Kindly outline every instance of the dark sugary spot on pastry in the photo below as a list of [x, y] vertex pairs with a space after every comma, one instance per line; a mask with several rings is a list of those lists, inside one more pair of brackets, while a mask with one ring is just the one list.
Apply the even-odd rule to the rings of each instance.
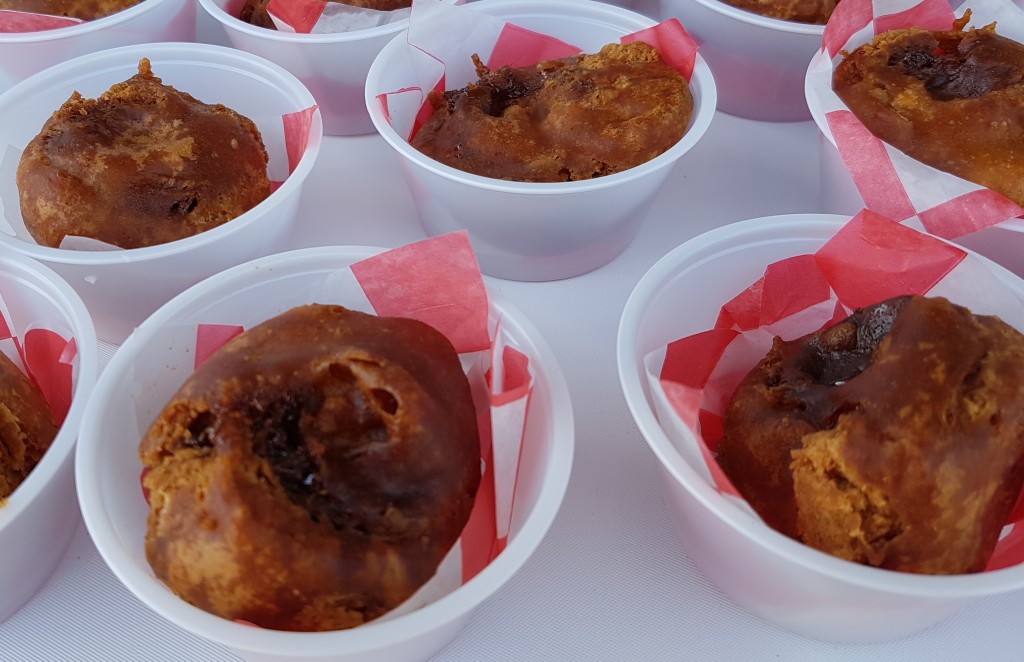
[[890, 66], [900, 66], [905, 73], [924, 82], [925, 89], [936, 99], [941, 101], [976, 98], [988, 93], [1019, 83], [1024, 72], [1019, 66], [999, 61], [1000, 41], [1007, 41], [1003, 37], [987, 32], [973, 32], [961, 40], [938, 40], [925, 35], [893, 50], [888, 62]]
[[270, 394], [264, 391], [237, 405], [250, 425], [254, 453], [268, 460], [283, 488], [293, 500], [300, 503], [314, 491], [312, 483], [318, 470], [306, 451], [303, 436], [299, 427], [301, 411], [320, 398], [309, 388], [306, 393], [284, 392]]
[[[336, 529], [346, 529], [388, 537], [394, 534], [379, 523], [381, 511], [391, 502], [408, 503], [416, 487], [388, 484], [377, 476], [366, 476], [358, 459], [376, 446], [388, 444], [388, 430], [382, 414], [392, 416], [398, 413], [398, 401], [389, 390], [381, 388], [369, 389], [368, 393], [352, 386], [358, 383], [356, 378], [344, 365], [332, 364], [324, 383], [306, 385], [288, 390], [264, 389], [235, 405], [250, 422], [254, 453], [267, 459], [282, 486], [294, 503], [306, 510], [314, 521], [330, 522]], [[348, 401], [343, 422], [327, 419], [330, 434], [338, 435], [331, 456], [311, 450], [307, 436], [320, 439], [326, 434], [317, 424], [326, 398], [335, 397], [333, 392], [341, 392]]]
[[941, 298], [898, 297], [860, 310], [839, 324], [791, 341], [776, 339], [770, 352], [744, 379], [727, 406], [724, 437], [716, 449], [718, 462], [739, 491], [770, 526], [813, 547], [851, 561], [894, 570], [932, 574], [976, 573], [985, 567], [1024, 482], [1024, 335], [995, 317], [978, 316]]
[[0, 0], [0, 10], [11, 10], [29, 12], [89, 20], [105, 17], [138, 4], [143, 0]]
[[655, 158], [680, 140], [689, 124], [694, 102], [685, 77], [663, 61], [655, 48], [642, 42], [606, 45], [598, 54], [545, 61], [530, 67], [488, 69], [477, 55], [473, 56], [478, 80], [464, 88], [431, 95], [434, 114], [412, 139], [411, 144], [428, 156], [454, 168], [482, 176], [525, 182], [551, 182], [583, 180], [620, 172]]
[[195, 418], [188, 426], [189, 436], [185, 436], [181, 442], [183, 446], [198, 449], [205, 449], [212, 448], [213, 444], [214, 428], [214, 415], [207, 411], [199, 413]]
[[[449, 113], [454, 113], [465, 105], [476, 105], [486, 114], [493, 117], [500, 117], [515, 101], [536, 95], [543, 85], [544, 78], [534, 75], [533, 69], [513, 69], [506, 67], [491, 72], [475, 53], [473, 59], [479, 80], [475, 85], [469, 88], [450, 90], [443, 93], [445, 105]], [[549, 63], [546, 70], [562, 66], [563, 62]], [[581, 81], [573, 81], [575, 89], [579, 90]]]
[[311, 305], [297, 307], [246, 331], [221, 348], [192, 375], [159, 416], [140, 445], [151, 506], [146, 537], [147, 558], [159, 578], [186, 601], [221, 616], [284, 630], [328, 630], [352, 627], [379, 616], [405, 600], [430, 578], [467, 523], [480, 479], [480, 443], [469, 385], [454, 347], [440, 333], [417, 320], [375, 317], [336, 306]]
[[1001, 193], [1018, 205], [1024, 205], [1024, 45], [997, 34], [994, 24], [982, 28], [962, 30], [971, 16], [968, 11], [949, 31], [932, 31], [916, 28], [893, 30], [882, 33], [845, 56], [833, 73], [833, 90], [873, 135], [923, 163]]
[[[808, 373], [818, 384], [833, 385], [848, 380], [860, 373], [870, 363], [871, 357], [881, 341], [889, 332], [896, 318], [909, 298], [900, 297], [857, 312], [845, 320], [821, 332], [800, 349], [793, 367], [796, 371]], [[784, 372], [784, 378], [791, 376]]]
[[174, 201], [171, 206], [171, 212], [177, 214], [186, 215], [191, 213], [195, 210], [199, 203], [198, 197], [193, 195], [186, 195], [181, 199]]
[[389, 391], [385, 389], [374, 389], [370, 392], [377, 402], [377, 406], [386, 413], [393, 415], [397, 413], [398, 407], [398, 402], [394, 395]]
[[793, 414], [818, 429], [833, 429], [842, 415], [861, 410], [857, 400], [836, 400], [832, 389], [826, 387], [834, 387], [854, 378], [870, 365], [875, 352], [910, 297], [899, 297], [856, 312], [848, 318], [808, 338], [806, 343], [786, 343], [779, 345], [780, 369], [770, 377], [770, 385], [787, 384], [783, 403], [793, 408]]
[[254, 207], [271, 193], [267, 170], [268, 156], [258, 129], [251, 120], [219, 104], [206, 104], [166, 84], [152, 73], [148, 59], [141, 60], [138, 75], [116, 85], [96, 99], [86, 99], [76, 93], [47, 120], [39, 134], [27, 146], [18, 165], [17, 184], [26, 229], [39, 244], [58, 248], [66, 236], [87, 237], [125, 248], [150, 246], [188, 237], [224, 224]]

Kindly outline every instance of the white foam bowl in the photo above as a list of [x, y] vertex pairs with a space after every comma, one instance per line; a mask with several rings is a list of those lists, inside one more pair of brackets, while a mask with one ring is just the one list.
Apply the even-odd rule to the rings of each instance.
[[701, 46], [701, 52], [711, 68], [718, 87], [718, 109], [729, 114], [756, 120], [786, 122], [808, 120], [811, 116], [806, 104], [803, 89], [807, 66], [816, 51], [821, 48], [824, 26], [770, 18], [737, 8], [718, 0], [660, 0], [662, 18], [677, 17]]
[[[660, 474], [669, 514], [691, 559], [705, 575], [738, 604], [766, 621], [807, 637], [841, 642], [870, 643], [906, 636], [938, 622], [974, 600], [1024, 588], [1024, 565], [971, 575], [931, 576], [894, 572], [851, 563], [807, 547], [747, 515], [721, 495], [695, 467], [701, 459], [686, 456], [673, 444], [659, 420], [646, 385], [643, 357], [673, 340], [713, 328], [721, 306], [764, 274], [766, 265], [790, 256], [813, 253], [833, 235], [849, 217], [819, 214], [764, 217], [721, 227], [694, 238], [668, 253], [642, 277], [624, 307], [617, 342], [617, 360], [621, 384], [628, 406], [644, 438], [660, 462]], [[994, 274], [1016, 296], [1024, 301], [1024, 282], [996, 264], [986, 261]]]
[[[467, 228], [484, 274], [521, 281], [548, 281], [580, 275], [607, 264], [630, 244], [672, 168], [703, 136], [713, 118], [716, 102], [715, 80], [699, 54], [690, 83], [695, 105], [689, 128], [679, 142], [653, 160], [621, 172], [584, 181], [557, 183], [513, 182], [475, 175], [447, 166], [420, 153], [388, 123], [377, 95], [405, 88], [415, 72], [405, 36], [400, 34], [381, 51], [367, 75], [366, 104], [378, 132], [398, 153], [400, 170], [412, 195], [424, 230], [432, 236]], [[654, 20], [626, 9], [590, 0], [482, 0], [467, 5], [465, 10], [485, 12], [531, 30], [556, 37], [591, 53], [623, 36], [656, 25]], [[447, 80], [448, 88], [460, 88], [470, 81]]]
[[0, 255], [0, 291], [16, 330], [34, 322], [46, 321], [46, 327], [75, 342], [78, 354], [72, 373], [71, 406], [51, 446], [33, 470], [0, 507], [0, 546], [3, 561], [0, 566], [0, 622], [4, 621], [34, 596], [54, 571], [68, 547], [79, 521], [73, 470], [73, 454], [83, 413], [98, 372], [98, 345], [92, 321], [85, 306], [74, 290], [54, 272], [41, 264], [18, 255], [5, 252]]
[[[65, 278], [80, 295], [92, 313], [100, 338], [118, 344], [136, 325], [168, 299], [211, 274], [272, 251], [292, 228], [304, 182], [318, 155], [323, 129], [318, 115], [314, 116], [306, 149], [294, 172], [263, 202], [230, 222], [191, 237], [151, 247], [111, 251], [69, 250], [44, 246], [6, 231], [0, 231], [0, 244], [47, 264]], [[314, 106], [314, 98], [298, 79], [273, 63], [231, 48], [193, 43], [158, 43], [123, 47], [82, 56], [28, 78], [0, 97], [0, 157], [5, 165], [0, 171], [0, 213], [15, 227], [22, 222], [14, 178], [17, 162], [9, 154], [22, 150], [39, 131], [45, 120], [77, 90], [91, 98], [137, 73], [139, 59], [149, 57], [155, 76], [206, 103], [221, 103], [252, 119], [269, 118]], [[273, 163], [286, 159], [283, 139], [263, 135]]]
[[466, 585], [414, 612], [342, 631], [311, 633], [284, 632], [251, 627], [214, 616], [179, 599], [152, 574], [143, 552], [147, 509], [140, 492], [139, 479], [142, 467], [137, 450], [142, 434], [188, 375], [166, 368], [165, 355], [186, 350], [161, 342], [161, 330], [171, 325], [227, 320], [249, 326], [305, 302], [346, 303], [315, 296], [338, 269], [381, 251], [366, 247], [323, 247], [273, 255], [231, 269], [206, 280], [173, 299], [144, 322], [120, 348], [103, 372], [83, 421], [77, 461], [78, 490], [84, 519], [100, 554], [125, 585], [146, 604], [181, 628], [233, 649], [246, 660], [372, 661], [393, 662], [426, 659], [446, 645], [466, 624], [476, 606], [499, 589], [531, 555], [552, 523], [567, 486], [572, 462], [574, 438], [572, 408], [564, 378], [552, 352], [532, 324], [510, 304], [490, 290], [491, 314], [501, 316], [503, 328], [528, 357], [535, 376], [516, 494], [516, 505], [506, 549]]
[[[323, 114], [324, 132], [329, 135], [354, 135], [372, 133], [374, 129], [363, 100], [363, 91], [370, 65], [383, 47], [397, 34], [408, 27], [408, 18], [374, 27], [338, 33], [318, 34], [303, 34], [272, 30], [252, 25], [239, 19], [238, 14], [244, 3], [240, 0], [198, 0], [202, 10], [221, 26], [228, 41], [233, 47], [255, 54], [276, 63], [294, 74], [307, 86], [319, 103]], [[463, 0], [445, 0], [454, 3]]]
[[167, 41], [194, 41], [196, 29], [196, 14], [194, 0], [145, 0], [139, 4], [106, 17], [52, 30], [16, 33], [0, 33], [0, 92], [7, 90], [15, 83], [47, 68], [79, 56], [101, 50], [126, 45]]

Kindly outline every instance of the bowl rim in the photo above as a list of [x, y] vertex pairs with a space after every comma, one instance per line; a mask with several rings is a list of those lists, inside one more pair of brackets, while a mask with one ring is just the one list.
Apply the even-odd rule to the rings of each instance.
[[82, 418], [96, 381], [99, 369], [99, 346], [92, 318], [80, 296], [66, 281], [46, 265], [9, 251], [3, 251], [0, 255], [0, 271], [7, 272], [26, 281], [32, 288], [40, 290], [58, 302], [71, 315], [65, 320], [77, 347], [78, 358], [77, 375], [73, 384], [70, 406], [56, 436], [42, 458], [25, 479], [8, 497], [6, 502], [0, 509], [0, 539], [7, 527], [17, 520], [48, 487], [64, 463], [74, 452]]
[[[262, 79], [278, 87], [290, 90], [286, 97], [295, 103], [299, 110], [316, 105], [317, 101], [301, 81], [282, 67], [261, 57], [224, 46], [189, 42], [161, 42], [128, 45], [85, 54], [39, 72], [17, 83], [0, 96], [0, 115], [8, 107], [16, 105], [25, 94], [62, 85], [74, 89], [79, 74], [101, 67], [111, 70], [129, 67], [134, 68], [141, 57], [148, 57], [158, 69], [161, 60], [222, 70], [231, 69]], [[189, 237], [148, 247], [113, 250], [73, 250], [48, 247], [0, 231], [0, 245], [38, 260], [56, 264], [95, 266], [161, 259], [185, 253], [240, 231], [299, 191], [311, 171], [318, 156], [323, 137], [323, 126], [320, 112], [315, 111], [306, 149], [292, 173], [258, 205], [222, 225]]]
[[[407, 45], [407, 31], [403, 31], [386, 44], [370, 66], [364, 91], [366, 104], [370, 118], [379, 135], [398, 152], [400, 158], [426, 171], [450, 181], [477, 189], [522, 195], [556, 196], [574, 194], [597, 189], [611, 188], [673, 165], [701, 139], [712, 122], [717, 105], [717, 88], [711, 69], [698, 51], [689, 85], [694, 94], [695, 106], [685, 134], [666, 151], [646, 162], [620, 172], [586, 180], [548, 183], [508, 181], [469, 173], [444, 164], [423, 154], [398, 133], [385, 118], [376, 90], [371, 88], [396, 52]], [[576, 17], [583, 19], [601, 19], [622, 30], [628, 24], [637, 31], [657, 25], [657, 21], [631, 10], [590, 0], [479, 0], [464, 6], [468, 9], [486, 12], [503, 19], [507, 13], [536, 7], [538, 12], [567, 9]]]
[[181, 9], [186, 8], [191, 0], [143, 0], [137, 4], [104, 17], [64, 27], [47, 30], [40, 30], [28, 32], [20, 32], [0, 33], [0, 43], [7, 43], [12, 44], [19, 43], [42, 42], [73, 37], [116, 26], [121, 23], [128, 21], [152, 11], [162, 4], [178, 3]]
[[[226, 28], [254, 38], [277, 42], [300, 44], [329, 44], [365, 40], [398, 33], [408, 26], [408, 17], [382, 25], [367, 28], [331, 33], [294, 33], [268, 29], [250, 24], [231, 14], [216, 0], [198, 0], [198, 4], [213, 18]], [[455, 3], [463, 0], [443, 0], [450, 3]]]
[[[721, 0], [680, 0], [683, 2], [694, 2], [718, 14], [758, 27], [780, 32], [802, 35], [823, 36], [825, 24], [817, 24], [792, 21], [764, 16], [751, 11], [739, 8]], [[661, 0], [662, 14], [678, 13], [677, 9], [670, 8], [669, 5], [680, 5], [679, 0]]]
[[232, 622], [192, 606], [176, 596], [145, 568], [136, 563], [120, 543], [105, 508], [99, 480], [103, 457], [97, 441], [103, 430], [103, 412], [120, 377], [128, 370], [135, 355], [146, 348], [153, 331], [173, 320], [175, 315], [190, 306], [197, 288], [223, 293], [237, 291], [236, 283], [250, 280], [252, 269], [276, 269], [287, 275], [292, 268], [313, 264], [318, 271], [328, 258], [340, 267], [387, 250], [370, 246], [327, 246], [294, 250], [257, 259], [216, 274], [171, 299], [134, 330], [110, 361], [97, 384], [82, 422], [82, 440], [76, 454], [77, 487], [84, 520], [100, 554], [117, 577], [149, 607], [180, 627], [236, 650], [257, 651], [268, 655], [293, 656], [300, 644], [308, 657], [373, 651], [385, 646], [398, 646], [446, 626], [465, 615], [505, 584], [535, 551], [558, 513], [571, 476], [574, 448], [574, 422], [568, 386], [554, 354], [534, 325], [504, 297], [487, 286], [490, 305], [500, 313], [504, 325], [512, 324], [538, 360], [534, 396], [546, 395], [550, 400], [553, 415], [549, 425], [552, 443], [535, 505], [505, 549], [470, 581], [434, 602], [402, 616], [368, 623], [353, 629], [327, 632], [292, 632], [263, 629]]
[[[738, 235], [764, 230], [769, 224], [777, 234], [776, 240], [786, 241], [786, 232], [794, 239], [822, 238], [822, 244], [851, 217], [842, 215], [813, 213], [768, 216], [741, 221], [713, 229], [689, 240], [666, 254], [643, 275], [628, 298], [621, 317], [616, 344], [617, 364], [621, 386], [629, 409], [644, 439], [668, 474], [697, 502], [721, 521], [750, 542], [759, 551], [839, 582], [884, 593], [929, 598], [958, 599], [1004, 593], [1024, 587], [1024, 563], [1004, 569], [961, 575], [923, 575], [886, 570], [849, 562], [811, 548], [776, 531], [737, 508], [722, 495], [682, 457], [663, 430], [645, 394], [643, 364], [636, 360], [638, 329], [647, 305], [665, 287], [667, 279], [721, 256], [723, 252], [707, 253], [719, 246], [726, 252]], [[982, 260], [994, 275], [1016, 289], [1019, 297], [1024, 298], [1024, 281], [997, 264], [965, 248], [966, 252]], [[701, 252], [705, 257], [691, 259]]]

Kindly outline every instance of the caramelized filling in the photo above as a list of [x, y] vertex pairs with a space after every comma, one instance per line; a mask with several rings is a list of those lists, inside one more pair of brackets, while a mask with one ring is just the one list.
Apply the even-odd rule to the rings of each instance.
[[988, 32], [970, 32], [962, 40], [937, 39], [930, 35], [923, 35], [892, 52], [887, 65], [902, 67], [904, 73], [922, 81], [927, 91], [935, 100], [944, 101], [978, 98], [990, 92], [1011, 86], [1021, 81], [1021, 69], [1018, 64], [999, 61], [997, 55], [1005, 52], [1005, 38]]

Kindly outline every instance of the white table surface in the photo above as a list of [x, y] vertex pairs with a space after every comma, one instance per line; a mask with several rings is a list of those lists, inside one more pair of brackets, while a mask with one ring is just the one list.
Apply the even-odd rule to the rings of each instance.
[[[691, 563], [667, 519], [654, 458], [632, 421], [620, 389], [615, 362], [615, 341], [620, 313], [635, 283], [659, 257], [693, 236], [726, 223], [766, 215], [822, 211], [818, 198], [818, 133], [813, 123], [767, 124], [718, 114], [700, 144], [679, 162], [632, 245], [610, 264], [589, 274], [559, 282], [525, 283], [488, 279], [489, 284], [513, 301], [539, 328], [561, 362], [572, 396], [577, 435], [573, 474], [560, 512], [541, 547], [510, 582], [481, 606], [462, 634], [434, 659], [443, 662], [481, 662], [487, 660], [809, 660], [1018, 660], [1024, 658], [1024, 592], [982, 600], [920, 635], [884, 644], [857, 646], [834, 645], [794, 636], [745, 613], [717, 591]], [[72, 545], [54, 575], [35, 598], [0, 627], [0, 661], [9, 662], [68, 660], [181, 662], [185, 660], [236, 661], [234, 654], [176, 628], [140, 603], [107, 569], [80, 522]], [[304, 192], [298, 232], [283, 249], [336, 244], [395, 246], [424, 238], [410, 197], [397, 173], [395, 155], [379, 137], [327, 138]], [[644, 12], [646, 0], [632, 2]]]

